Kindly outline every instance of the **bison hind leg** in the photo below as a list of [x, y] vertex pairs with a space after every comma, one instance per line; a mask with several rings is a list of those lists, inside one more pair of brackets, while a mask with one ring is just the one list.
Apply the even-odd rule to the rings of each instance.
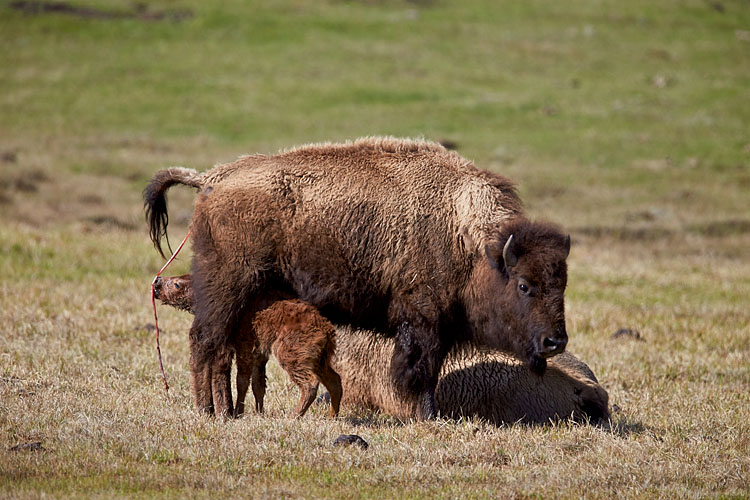
[[266, 391], [266, 366], [268, 358], [265, 356], [258, 354], [255, 358], [252, 371], [252, 389], [255, 401], [256, 413], [263, 413], [264, 409], [264, 398]]
[[232, 352], [228, 349], [221, 349], [214, 359], [211, 368], [212, 373], [211, 380], [214, 403], [216, 414], [225, 417], [230, 417], [234, 416], [231, 387], [231, 376]]
[[[251, 382], [251, 378], [253, 378], [253, 391], [256, 401], [256, 410], [258, 406], [258, 393], [255, 386], [254, 373], [262, 357], [255, 352], [255, 347], [254, 337], [247, 339], [242, 339], [236, 343], [236, 352], [237, 372], [236, 376], [237, 396], [234, 415], [236, 419], [244, 413], [246, 395]], [[262, 360], [263, 366], [263, 383], [262, 392], [260, 396], [261, 401], [260, 406], [262, 412], [262, 401], [265, 390], [265, 362], [267, 358]]]
[[[210, 399], [216, 414], [230, 416], [234, 414], [232, 400], [230, 376], [234, 344], [233, 337], [237, 332], [246, 303], [263, 284], [264, 275], [241, 268], [235, 269], [224, 266], [215, 249], [209, 244], [196, 237], [194, 243], [193, 273], [192, 277], [194, 322], [191, 331], [191, 369], [195, 383], [194, 397], [198, 408], [206, 407]], [[205, 372], [207, 365], [212, 373], [210, 387], [206, 390], [201, 373]], [[220, 273], [216, 269], [223, 269]]]
[[191, 379], [191, 389], [195, 403], [196, 409], [211, 415], [214, 413], [214, 407], [212, 387], [212, 368], [211, 364], [205, 362], [203, 353], [201, 351], [198, 339], [200, 338], [200, 327], [194, 322], [191, 328], [189, 336]]

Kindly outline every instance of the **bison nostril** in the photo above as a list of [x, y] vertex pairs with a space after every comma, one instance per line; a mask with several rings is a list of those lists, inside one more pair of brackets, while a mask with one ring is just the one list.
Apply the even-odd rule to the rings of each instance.
[[557, 345], [557, 341], [548, 337], [545, 337], [543, 341], [543, 346], [546, 348], [555, 348]]

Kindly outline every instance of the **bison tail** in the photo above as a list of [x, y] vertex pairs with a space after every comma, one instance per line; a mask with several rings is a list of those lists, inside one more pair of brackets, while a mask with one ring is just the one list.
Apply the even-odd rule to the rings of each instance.
[[155, 247], [162, 257], [166, 258], [161, 245], [161, 238], [166, 237], [168, 249], [171, 251], [167, 234], [168, 216], [167, 207], [166, 192], [173, 184], [182, 184], [200, 189], [202, 185], [200, 174], [196, 170], [180, 167], [174, 167], [157, 172], [153, 178], [145, 188], [143, 193], [146, 219], [149, 227], [150, 237]]

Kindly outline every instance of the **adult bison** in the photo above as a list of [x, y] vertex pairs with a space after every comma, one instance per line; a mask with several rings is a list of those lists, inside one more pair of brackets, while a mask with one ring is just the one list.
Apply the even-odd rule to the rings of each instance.
[[387, 138], [366, 138], [351, 143], [310, 145], [271, 156], [249, 155], [201, 174], [181, 168], [158, 172], [144, 192], [152, 239], [158, 250], [167, 225], [165, 190], [177, 182], [199, 188], [192, 224], [195, 317], [190, 333], [192, 385], [197, 407], [231, 414], [230, 382], [231, 348], [238, 321], [265, 294], [282, 291], [311, 303], [333, 321], [382, 330], [396, 338], [390, 376], [399, 390], [417, 396], [423, 419], [435, 415], [434, 395], [442, 362], [453, 345], [469, 342], [509, 351], [528, 361], [534, 371], [543, 372], [547, 358], [563, 351], [567, 342], [564, 315], [564, 295], [570, 239], [550, 224], [527, 221], [511, 181], [477, 169], [471, 162], [435, 143]]

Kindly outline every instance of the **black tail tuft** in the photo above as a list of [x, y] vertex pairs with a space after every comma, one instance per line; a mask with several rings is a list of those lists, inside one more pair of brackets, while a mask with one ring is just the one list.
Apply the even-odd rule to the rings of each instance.
[[162, 236], [166, 239], [168, 248], [171, 254], [171, 246], [168, 239], [167, 226], [169, 220], [167, 206], [166, 191], [174, 184], [182, 184], [197, 188], [202, 187], [199, 174], [195, 170], [178, 167], [174, 167], [157, 172], [154, 177], [145, 188], [143, 194], [146, 219], [148, 224], [150, 237], [155, 247], [162, 257], [166, 258], [161, 245]]

